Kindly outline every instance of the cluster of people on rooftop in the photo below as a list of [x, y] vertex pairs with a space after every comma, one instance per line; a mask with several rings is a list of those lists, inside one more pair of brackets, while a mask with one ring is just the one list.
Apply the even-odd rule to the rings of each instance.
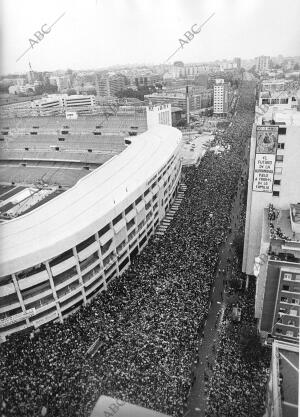
[[[189, 168], [184, 173], [184, 179], [187, 189], [183, 201], [163, 238], [151, 239], [144, 251], [133, 261], [126, 273], [109, 284], [108, 290], [100, 294], [89, 304], [67, 318], [63, 324], [51, 323], [42, 327], [33, 338], [23, 335], [16, 336], [1, 346], [0, 364], [3, 387], [3, 399], [0, 405], [1, 416], [6, 417], [38, 416], [43, 415], [55, 417], [77, 416], [88, 417], [100, 395], [107, 395], [174, 416], [183, 416], [188, 394], [192, 381], [191, 372], [193, 362], [197, 356], [198, 345], [208, 312], [211, 292], [217, 269], [220, 247], [225, 240], [230, 226], [230, 211], [243, 163], [244, 148], [250, 137], [254, 114], [254, 86], [246, 84], [240, 90], [240, 97], [233, 123], [223, 135], [215, 138], [215, 144], [226, 148], [222, 154], [206, 153], [199, 167]], [[100, 341], [98, 350], [92, 355], [86, 353], [96, 339]]]

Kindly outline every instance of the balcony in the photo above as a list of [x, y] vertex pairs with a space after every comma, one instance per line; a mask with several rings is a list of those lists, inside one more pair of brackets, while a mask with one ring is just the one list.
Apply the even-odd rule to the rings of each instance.
[[7, 296], [16, 292], [15, 287], [13, 283], [8, 283], [8, 284], [0, 286], [0, 293], [1, 297], [6, 296]]
[[20, 307], [20, 305], [18, 297], [16, 293], [1, 297], [0, 298], [0, 313], [4, 313], [10, 310], [16, 309]]
[[125, 218], [127, 223], [131, 221], [134, 218], [136, 214], [136, 210], [134, 209], [132, 209], [129, 213], [125, 215]]
[[95, 242], [91, 244], [91, 245], [79, 252], [78, 253], [78, 257], [80, 262], [84, 261], [87, 258], [99, 249], [99, 245], [98, 242]]
[[87, 298], [94, 290], [98, 289], [99, 292], [101, 288], [104, 288], [104, 282], [102, 281], [98, 281], [100, 282], [96, 282], [94, 285], [90, 285], [85, 291]]
[[122, 219], [116, 223], [113, 227], [114, 228], [114, 232], [117, 234], [126, 226], [126, 222], [125, 219]]
[[65, 287], [62, 291], [61, 289], [58, 294], [57, 294], [59, 298], [59, 302], [61, 303], [73, 296], [79, 292], [81, 292], [82, 287], [79, 283], [78, 281], [75, 283], [74, 283], [66, 288]]
[[136, 206], [136, 210], [138, 214], [139, 213], [145, 208], [145, 204], [144, 201], [140, 201]]
[[[70, 294], [70, 298], [68, 297], [67, 297], [68, 299], [64, 301], [60, 301], [60, 307], [62, 311], [64, 311], [70, 307], [72, 306], [72, 307], [82, 299], [82, 292], [80, 291], [78, 291], [74, 293], [76, 294]], [[64, 312], [63, 312], [63, 314], [67, 314]]]
[[[41, 299], [48, 297], [50, 294], [52, 297], [52, 289], [48, 287], [41, 291], [38, 290], [31, 293], [26, 296], [26, 298], [25, 298], [22, 293], [24, 304], [28, 307], [26, 308], [30, 308], [27, 306], [31, 303], [40, 304], [40, 303], [42, 300]], [[38, 303], [34, 303], [39, 300], [40, 302]]]
[[75, 267], [71, 269], [66, 273], [60, 275], [62, 276], [58, 277], [59, 276], [55, 277], [54, 281], [55, 287], [57, 291], [68, 285], [78, 279], [78, 275]]
[[128, 233], [134, 226], [135, 228], [135, 219], [131, 219], [126, 225]]
[[101, 247], [103, 247], [109, 240], [113, 238], [114, 234], [113, 236], [113, 231], [110, 229], [99, 238]]
[[47, 271], [48, 270], [44, 270], [40, 272], [32, 275], [27, 276], [26, 278], [20, 279], [19, 278], [18, 283], [20, 290], [24, 290], [28, 288], [32, 287], [44, 281], [47, 281], [49, 278]]
[[94, 267], [97, 263], [100, 263], [100, 260], [98, 256], [98, 252], [96, 252], [93, 254], [88, 258], [81, 262], [80, 263], [80, 268], [83, 274], [89, 270]]
[[85, 275], [83, 277], [84, 286], [88, 286], [93, 282], [96, 280], [98, 280], [101, 275], [104, 272], [99, 268], [101, 267], [97, 267]]
[[42, 325], [46, 323], [54, 320], [58, 318], [58, 314], [57, 310], [51, 309], [51, 311], [47, 311], [44, 316], [41, 317], [31, 321], [35, 328], [37, 328]]
[[71, 257], [56, 265], [51, 267], [53, 277], [54, 276], [56, 276], [66, 271], [75, 265], [76, 265], [76, 260], [74, 256]]
[[37, 301], [26, 305], [26, 309], [29, 310], [27, 309], [35, 308], [37, 314], [44, 311], [48, 310], [54, 306], [56, 305], [56, 303], [54, 299], [52, 294], [49, 296]]

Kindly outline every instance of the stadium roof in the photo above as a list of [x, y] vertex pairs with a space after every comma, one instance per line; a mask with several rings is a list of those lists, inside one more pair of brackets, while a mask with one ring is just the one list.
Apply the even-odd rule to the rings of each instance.
[[69, 249], [93, 234], [118, 214], [121, 203], [155, 174], [169, 159], [180, 142], [181, 134], [177, 129], [161, 125], [133, 138], [131, 145], [120, 154], [78, 181], [75, 186], [43, 205], [24, 215], [0, 224], [0, 245], [1, 251], [0, 276], [22, 270], [54, 257]]

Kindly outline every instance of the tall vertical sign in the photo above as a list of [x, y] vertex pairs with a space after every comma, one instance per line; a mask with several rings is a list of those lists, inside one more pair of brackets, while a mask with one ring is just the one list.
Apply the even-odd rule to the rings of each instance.
[[275, 163], [277, 147], [278, 137], [278, 126], [257, 126], [256, 131], [256, 150], [254, 172], [253, 187], [253, 191], [264, 192], [271, 193], [273, 189], [273, 179], [275, 167]]

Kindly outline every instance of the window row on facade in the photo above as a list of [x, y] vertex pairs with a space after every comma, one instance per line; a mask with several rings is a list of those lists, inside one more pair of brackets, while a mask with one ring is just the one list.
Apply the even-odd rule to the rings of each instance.
[[[107, 224], [83, 241], [54, 258], [35, 266], [8, 276], [1, 278], [0, 291], [0, 332], [4, 336], [31, 326], [38, 327], [45, 322], [62, 319], [88, 301], [99, 292], [106, 289], [108, 284], [114, 277], [123, 273], [130, 264], [131, 258], [141, 251], [158, 225], [163, 215], [174, 199], [179, 183], [181, 168], [181, 161], [174, 155], [166, 164], [164, 170], [149, 181], [145, 191]], [[33, 317], [27, 312], [34, 312]]]

